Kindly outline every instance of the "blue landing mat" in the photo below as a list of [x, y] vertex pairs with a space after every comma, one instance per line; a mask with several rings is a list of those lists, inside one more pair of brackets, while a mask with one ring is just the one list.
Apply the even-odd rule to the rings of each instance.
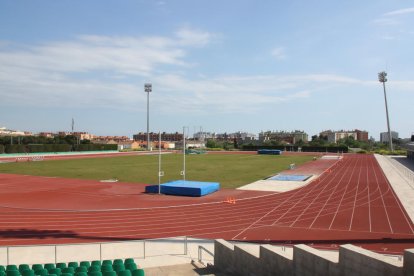
[[287, 181], [305, 181], [311, 177], [313, 176], [311, 175], [289, 175], [279, 174], [272, 177], [266, 179], [266, 180], [270, 180]]
[[[165, 183], [160, 185], [162, 195], [163, 194], [174, 195], [191, 196], [198, 197], [202, 196], [218, 191], [220, 187], [220, 184], [216, 182], [204, 182], [192, 181], [176, 180], [178, 181], [173, 181]], [[158, 185], [145, 186], [145, 193], [158, 193]]]

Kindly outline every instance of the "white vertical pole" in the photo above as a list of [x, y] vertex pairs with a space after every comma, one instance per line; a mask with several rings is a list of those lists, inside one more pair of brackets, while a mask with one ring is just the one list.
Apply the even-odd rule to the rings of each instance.
[[185, 125], [183, 128], [183, 179], [185, 182], [186, 178], [185, 176], [186, 172], [186, 154], [185, 149], [186, 151], [186, 146], [185, 141], [186, 143], [185, 132]]
[[160, 194], [160, 190], [161, 178], [161, 132], [159, 132], [159, 145], [158, 143], [159, 149], [159, 162], [158, 179], [158, 194]]

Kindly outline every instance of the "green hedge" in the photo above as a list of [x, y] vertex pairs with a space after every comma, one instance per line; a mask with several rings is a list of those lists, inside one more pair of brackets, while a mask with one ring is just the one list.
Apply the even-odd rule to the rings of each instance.
[[26, 151], [26, 147], [27, 146], [18, 144], [14, 144], [12, 145], [6, 145], [5, 148], [5, 153], [25, 153]]
[[31, 144], [27, 145], [15, 144], [13, 145], [5, 145], [7, 146], [0, 145], [0, 153], [26, 153], [59, 152], [82, 151], [100, 151], [117, 150], [117, 144], [82, 144], [73, 146], [69, 144]]
[[74, 150], [77, 151], [100, 151], [113, 150], [117, 150], [118, 148], [117, 144], [78, 144], [80, 145], [75, 145]]

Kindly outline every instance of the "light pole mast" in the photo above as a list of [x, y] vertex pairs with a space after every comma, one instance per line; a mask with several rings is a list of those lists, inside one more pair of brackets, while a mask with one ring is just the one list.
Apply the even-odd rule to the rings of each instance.
[[387, 100], [385, 83], [387, 80], [387, 74], [384, 70], [383, 72], [378, 73], [378, 78], [380, 83], [381, 82], [383, 84], [383, 88], [385, 101], [386, 115], [387, 122], [388, 132], [389, 141], [390, 151], [393, 152], [393, 147], [391, 131], [389, 119], [388, 108]]
[[144, 89], [147, 94], [147, 150], [150, 150], [150, 144], [149, 127], [149, 93], [152, 92], [152, 85], [151, 83], [147, 83], [144, 85]]

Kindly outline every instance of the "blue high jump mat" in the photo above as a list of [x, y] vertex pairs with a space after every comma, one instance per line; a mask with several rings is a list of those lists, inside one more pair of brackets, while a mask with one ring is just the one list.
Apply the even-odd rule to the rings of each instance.
[[281, 150], [267, 149], [260, 149], [256, 152], [259, 154], [277, 155], [281, 155], [282, 153], [282, 151]]
[[277, 175], [276, 175], [266, 179], [267, 180], [288, 181], [305, 181], [309, 179], [313, 175], [293, 175], [283, 174], [279, 174]]
[[[210, 194], [219, 190], [220, 184], [216, 182], [206, 182], [192, 181], [176, 180], [178, 181], [173, 181], [165, 183], [160, 185], [160, 193], [170, 195], [188, 196], [199, 197], [204, 196]], [[158, 189], [159, 189], [158, 185], [151, 185], [145, 187], [145, 193], [158, 193]]]

